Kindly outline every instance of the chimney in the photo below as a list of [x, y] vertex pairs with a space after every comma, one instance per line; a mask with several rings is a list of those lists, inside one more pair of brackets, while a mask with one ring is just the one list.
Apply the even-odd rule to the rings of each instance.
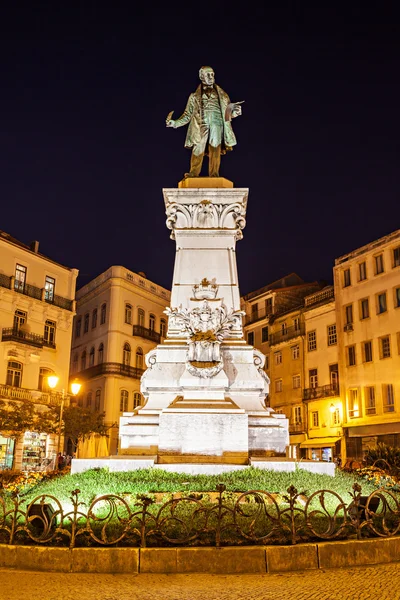
[[30, 248], [34, 253], [38, 253], [39, 247], [39, 241], [32, 241], [30, 244]]

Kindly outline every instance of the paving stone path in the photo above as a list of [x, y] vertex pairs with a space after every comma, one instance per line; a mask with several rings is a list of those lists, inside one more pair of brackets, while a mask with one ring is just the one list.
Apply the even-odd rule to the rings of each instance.
[[400, 600], [400, 562], [389, 565], [301, 572], [286, 574], [264, 575], [148, 575], [75, 574], [34, 572], [0, 569], [0, 600], [13, 600], [36, 597], [42, 600], [222, 600], [383, 600]]

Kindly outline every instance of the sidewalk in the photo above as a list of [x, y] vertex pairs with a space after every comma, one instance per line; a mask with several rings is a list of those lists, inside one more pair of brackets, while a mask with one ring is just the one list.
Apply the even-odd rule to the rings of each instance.
[[0, 600], [19, 600], [24, 597], [29, 598], [34, 594], [42, 600], [76, 600], [81, 597], [87, 600], [232, 600], [240, 599], [255, 600], [400, 600], [400, 563], [347, 569], [319, 570], [276, 575], [127, 575], [34, 572], [0, 569]]

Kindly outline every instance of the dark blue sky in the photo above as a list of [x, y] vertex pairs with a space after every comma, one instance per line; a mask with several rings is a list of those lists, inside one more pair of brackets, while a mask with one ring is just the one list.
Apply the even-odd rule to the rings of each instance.
[[198, 83], [198, 68], [205, 63], [214, 67], [218, 84], [235, 100], [245, 100], [242, 116], [233, 122], [239, 145], [222, 160], [221, 174], [250, 191], [246, 229], [237, 249], [241, 293], [249, 292], [294, 270], [307, 280], [330, 279], [334, 258], [400, 227], [400, 116], [400, 21], [393, 2], [371, 8], [357, 2], [339, 4], [292, 2], [274, 8], [239, 4], [187, 4], [185, 8], [166, 4], [160, 9], [151, 3], [127, 7], [128, 3], [86, 2], [74, 3], [24, 3], [0, 9], [1, 136], [0, 151], [0, 227], [25, 243], [38, 238], [42, 252], [67, 265], [80, 269], [80, 286], [112, 264], [122, 264], [170, 288], [175, 248], [165, 224], [162, 187], [175, 187], [189, 165], [190, 152], [183, 147], [186, 129], [165, 129], [166, 114], [173, 109], [178, 117]]

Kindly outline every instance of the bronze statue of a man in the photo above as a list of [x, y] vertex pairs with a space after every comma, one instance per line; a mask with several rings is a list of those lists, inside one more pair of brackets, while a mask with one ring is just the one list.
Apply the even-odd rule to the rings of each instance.
[[166, 122], [167, 127], [177, 128], [189, 124], [185, 143], [185, 147], [192, 148], [192, 153], [190, 167], [190, 172], [185, 174], [185, 177], [198, 177], [201, 171], [204, 155], [209, 154], [209, 177], [219, 177], [220, 156], [237, 144], [230, 120], [242, 114], [240, 103], [230, 103], [230, 99], [224, 90], [215, 84], [215, 75], [213, 69], [208, 66], [202, 66], [199, 72], [201, 83], [195, 92], [190, 95], [184, 113], [176, 120], [171, 119], [172, 113], [168, 115]]

